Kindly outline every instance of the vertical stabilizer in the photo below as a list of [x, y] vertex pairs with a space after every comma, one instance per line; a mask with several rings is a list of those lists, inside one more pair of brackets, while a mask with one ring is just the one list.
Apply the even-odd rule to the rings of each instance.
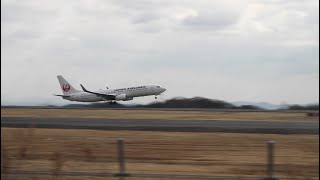
[[57, 76], [57, 77], [60, 84], [61, 89], [64, 95], [68, 95], [73, 94], [78, 92], [82, 92], [76, 89], [69, 83], [60, 75]]

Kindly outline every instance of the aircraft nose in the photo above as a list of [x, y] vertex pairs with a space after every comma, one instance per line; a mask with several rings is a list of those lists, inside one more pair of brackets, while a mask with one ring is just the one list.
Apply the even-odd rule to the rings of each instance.
[[161, 89], [163, 93], [164, 92], [167, 90], [164, 88]]

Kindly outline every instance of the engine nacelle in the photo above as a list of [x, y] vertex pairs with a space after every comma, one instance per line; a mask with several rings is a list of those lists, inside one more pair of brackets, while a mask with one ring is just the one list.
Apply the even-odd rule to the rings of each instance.
[[119, 94], [121, 95], [117, 95], [115, 98], [115, 100], [127, 100], [128, 98], [126, 94]]
[[133, 100], [133, 97], [129, 98], [128, 98], [122, 101], [128, 101]]

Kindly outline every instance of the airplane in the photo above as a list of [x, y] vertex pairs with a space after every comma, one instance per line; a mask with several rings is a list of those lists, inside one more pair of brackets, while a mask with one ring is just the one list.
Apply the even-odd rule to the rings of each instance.
[[63, 95], [59, 95], [53, 94], [54, 96], [58, 96], [63, 98], [64, 99], [72, 101], [83, 102], [93, 102], [106, 101], [110, 103], [111, 104], [115, 104], [117, 100], [118, 101], [129, 101], [136, 97], [155, 95], [155, 99], [157, 99], [157, 95], [159, 95], [165, 91], [166, 91], [166, 89], [162, 87], [155, 85], [151, 85], [132, 87], [127, 88], [111, 89], [107, 88], [106, 90], [92, 91], [87, 90], [81, 83], [80, 85], [83, 91], [77, 90], [60, 75], [57, 76], [61, 89], [62, 89]]

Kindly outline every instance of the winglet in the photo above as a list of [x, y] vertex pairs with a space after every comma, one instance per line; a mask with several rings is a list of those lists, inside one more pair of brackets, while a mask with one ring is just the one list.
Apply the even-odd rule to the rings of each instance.
[[97, 95], [97, 93], [90, 91], [84, 88], [84, 87], [81, 83], [80, 85], [81, 87], [84, 92], [95, 94]]
[[81, 87], [84, 92], [88, 92], [89, 91], [85, 89], [81, 83], [80, 85]]
[[89, 93], [94, 94], [98, 96], [102, 97], [107, 100], [115, 100], [115, 96], [113, 95], [103, 94], [95, 92], [89, 91], [86, 89], [84, 87], [81, 83], [80, 85], [83, 91]]

